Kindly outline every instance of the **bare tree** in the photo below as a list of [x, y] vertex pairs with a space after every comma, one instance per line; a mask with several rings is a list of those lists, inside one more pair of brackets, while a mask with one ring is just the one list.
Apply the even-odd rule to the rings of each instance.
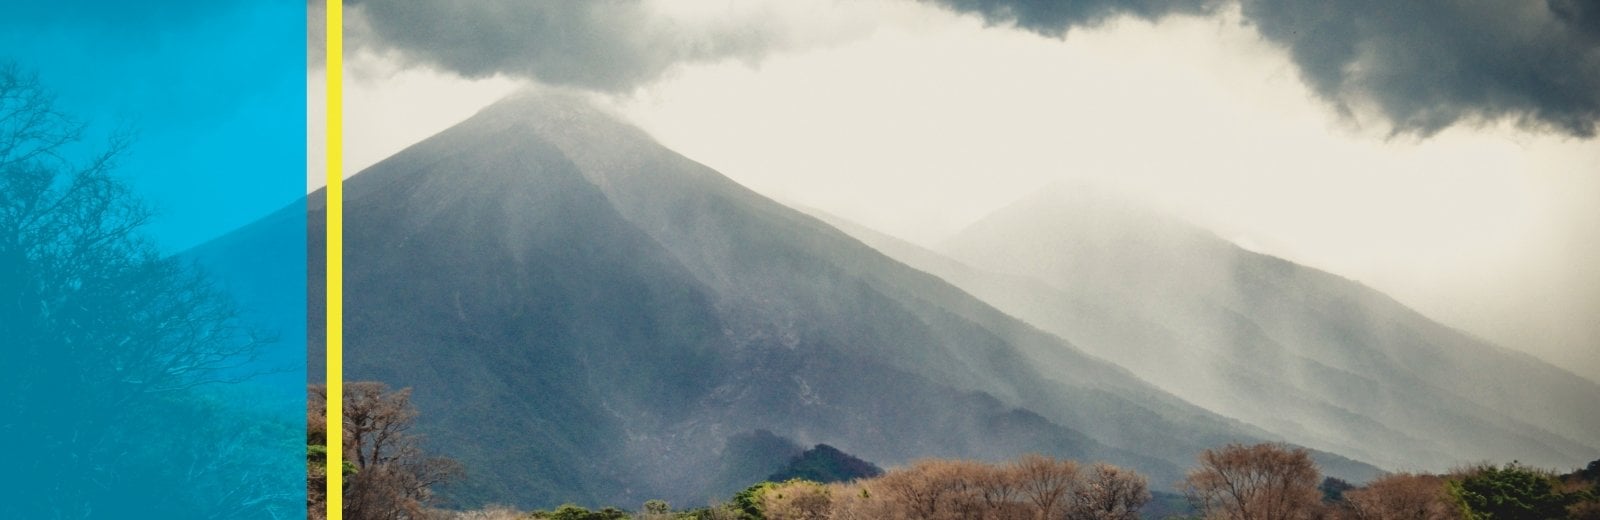
[[1266, 443], [1250, 446], [1232, 444], [1219, 449], [1203, 451], [1199, 458], [1200, 466], [1190, 471], [1185, 481], [1185, 494], [1196, 509], [1208, 518], [1239, 520], [1297, 520], [1315, 517], [1321, 506], [1317, 484], [1320, 480], [1320, 472], [1306, 450], [1273, 443]]
[[979, 497], [986, 512], [985, 517], [994, 520], [1021, 520], [1029, 516], [1026, 506], [1021, 501], [1021, 491], [1020, 472], [1013, 466], [989, 467], [978, 478]]
[[1361, 488], [1346, 492], [1344, 496], [1352, 516], [1360, 520], [1455, 520], [1461, 517], [1459, 508], [1452, 502], [1443, 479], [1434, 475], [1401, 473], [1388, 475], [1378, 479]]
[[1013, 464], [1012, 471], [1016, 472], [1016, 477], [1020, 494], [1026, 503], [1032, 505], [1035, 518], [1042, 520], [1064, 518], [1078, 488], [1081, 484], [1081, 470], [1075, 461], [1057, 459], [1040, 455], [1026, 455]]
[[1103, 463], [1092, 466], [1086, 473], [1077, 462], [1032, 454], [1013, 462], [996, 465], [964, 460], [925, 459], [875, 478], [824, 486], [796, 480], [766, 487], [758, 498], [766, 518], [854, 520], [877, 519], [932, 520], [1027, 520], [1056, 519], [1129, 520], [1137, 518], [1139, 509], [1151, 499], [1146, 479], [1137, 473]]
[[1152, 499], [1145, 476], [1105, 463], [1097, 463], [1088, 471], [1085, 482], [1077, 488], [1073, 507], [1069, 518], [1073, 520], [1138, 520], [1138, 511]]
[[839, 483], [829, 484], [829, 494], [833, 502], [832, 520], [879, 520], [905, 517], [896, 508], [894, 502], [886, 499], [874, 490], [876, 478], [849, 483]]
[[[84, 153], [85, 125], [59, 111], [38, 78], [13, 63], [0, 63], [0, 336], [8, 343], [0, 351], [0, 366], [11, 367], [0, 386], [0, 439], [14, 446], [29, 446], [11, 465], [12, 471], [28, 476], [10, 490], [23, 499], [0, 504], [0, 517], [77, 518], [127, 507], [135, 495], [159, 493], [175, 508], [189, 508], [189, 516], [206, 515], [205, 504], [176, 504], [177, 488], [186, 479], [215, 477], [202, 468], [243, 470], [238, 461], [196, 460], [192, 472], [174, 465], [152, 449], [175, 437], [224, 450], [248, 450], [253, 457], [263, 446], [238, 444], [263, 439], [233, 437], [204, 428], [173, 428], [171, 419], [209, 408], [191, 390], [209, 383], [236, 381], [251, 376], [243, 369], [271, 338], [241, 324], [232, 302], [191, 265], [164, 255], [140, 233], [152, 213], [112, 171], [129, 138], [121, 131], [97, 152]], [[264, 497], [239, 498], [230, 508]], [[151, 426], [132, 430], [135, 423]]]
[[395, 520], [427, 518], [429, 506], [435, 498], [434, 487], [455, 478], [460, 472], [459, 464], [450, 459], [428, 456], [422, 449], [420, 436], [411, 432], [417, 413], [409, 401], [410, 389], [390, 391], [385, 384], [376, 382], [351, 382], [344, 387], [343, 409], [345, 451], [354, 466], [353, 474], [348, 478], [344, 495], [344, 518], [352, 520]]
[[908, 518], [927, 519], [960, 518], [980, 518], [983, 503], [979, 485], [980, 474], [984, 469], [981, 464], [973, 462], [930, 459], [917, 462], [910, 467], [895, 470], [873, 480], [873, 488], [878, 490]]

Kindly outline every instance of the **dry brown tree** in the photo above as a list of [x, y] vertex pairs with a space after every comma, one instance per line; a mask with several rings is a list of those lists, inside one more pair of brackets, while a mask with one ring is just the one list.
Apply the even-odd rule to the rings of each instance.
[[760, 494], [761, 506], [768, 519], [887, 520], [1129, 520], [1138, 518], [1138, 510], [1151, 499], [1146, 479], [1135, 472], [1099, 462], [1086, 470], [1076, 462], [1039, 455], [1030, 455], [1009, 463], [993, 464], [963, 460], [925, 459], [875, 478], [826, 485], [797, 481], [775, 485]]
[[1071, 509], [1075, 494], [1082, 483], [1081, 470], [1077, 462], [1038, 455], [1027, 455], [1012, 464], [1010, 469], [1014, 474], [1022, 502], [1031, 506], [1034, 519], [1049, 520], [1066, 517], [1067, 512]]
[[1275, 443], [1264, 443], [1250, 446], [1231, 444], [1219, 449], [1205, 450], [1198, 458], [1200, 466], [1190, 471], [1184, 482], [1185, 494], [1193, 506], [1206, 518], [1237, 520], [1296, 520], [1313, 518], [1320, 513], [1322, 497], [1316, 487], [1321, 478], [1319, 469], [1305, 450]]
[[833, 510], [832, 489], [826, 485], [808, 481], [795, 480], [779, 484], [763, 492], [759, 498], [763, 512], [768, 520], [821, 520], [833, 518]]
[[429, 516], [428, 508], [434, 499], [434, 487], [456, 477], [460, 472], [459, 464], [449, 459], [427, 456], [422, 449], [420, 436], [410, 432], [418, 413], [409, 401], [410, 389], [391, 391], [381, 382], [353, 382], [345, 385], [343, 403], [345, 453], [355, 470], [347, 479], [344, 494], [344, 518], [351, 520], [383, 520], [414, 519]]
[[1008, 464], [995, 467], [987, 467], [988, 471], [977, 476], [980, 500], [985, 510], [985, 518], [991, 520], [1024, 520], [1032, 518], [1033, 513], [1028, 504], [1023, 502], [1021, 476], [1021, 472], [1015, 464]]
[[1139, 510], [1153, 498], [1148, 489], [1147, 479], [1135, 472], [1104, 463], [1097, 463], [1088, 470], [1083, 484], [1078, 486], [1073, 506], [1068, 518], [1075, 520], [1138, 520]]
[[1452, 501], [1443, 479], [1437, 475], [1401, 473], [1384, 476], [1361, 488], [1346, 492], [1344, 496], [1350, 515], [1359, 520], [1453, 520], [1461, 518], [1460, 510]]
[[922, 460], [907, 468], [895, 470], [873, 480], [872, 487], [880, 492], [884, 499], [892, 503], [892, 508], [905, 518], [922, 519], [957, 519], [984, 518], [984, 507], [980, 483], [991, 469], [983, 464], [970, 461], [940, 460]]
[[875, 520], [903, 518], [903, 514], [896, 509], [896, 504], [875, 491], [876, 479], [845, 483], [828, 484], [829, 494], [832, 501], [832, 520]]

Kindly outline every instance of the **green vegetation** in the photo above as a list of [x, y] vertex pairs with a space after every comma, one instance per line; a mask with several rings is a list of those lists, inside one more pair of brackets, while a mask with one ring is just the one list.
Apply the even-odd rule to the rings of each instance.
[[1459, 469], [1443, 475], [1405, 473], [1388, 475], [1345, 493], [1343, 499], [1325, 503], [1330, 512], [1355, 520], [1394, 518], [1489, 520], [1546, 520], [1559, 519], [1590, 520], [1600, 518], [1600, 495], [1596, 491], [1598, 472], [1590, 470], [1600, 468], [1598, 460], [1589, 464], [1588, 468], [1563, 475], [1514, 462], [1506, 465], [1481, 464]]
[[859, 479], [877, 477], [883, 473], [882, 469], [871, 463], [852, 456], [826, 444], [820, 444], [791, 459], [785, 468], [768, 477], [767, 481], [782, 482], [796, 479], [822, 483], [845, 482]]
[[629, 514], [621, 510], [609, 507], [596, 511], [591, 511], [585, 508], [572, 504], [565, 504], [552, 511], [537, 511], [529, 514], [528, 518], [555, 520], [621, 520], [630, 518]]
[[1580, 500], [1582, 494], [1564, 493], [1558, 488], [1560, 483], [1555, 474], [1526, 467], [1514, 462], [1506, 466], [1482, 465], [1459, 472], [1456, 478], [1450, 479], [1446, 485], [1449, 494], [1462, 508], [1463, 516], [1469, 520], [1506, 519], [1519, 519], [1540, 520], [1564, 518], [1567, 508]]

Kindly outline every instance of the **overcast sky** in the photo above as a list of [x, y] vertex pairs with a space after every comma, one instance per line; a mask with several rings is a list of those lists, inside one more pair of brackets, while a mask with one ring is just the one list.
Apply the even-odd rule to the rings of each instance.
[[[1600, 9], [1583, 2], [1164, 1], [1044, 3], [997, 0], [896, 1], [476, 2], [365, 0], [347, 4], [345, 173], [351, 174], [527, 85], [587, 90], [676, 150], [776, 199], [822, 210], [930, 246], [992, 211], [1055, 181], [1114, 184], [1201, 223], [1237, 243], [1365, 282], [1438, 319], [1600, 381], [1600, 140]], [[313, 149], [308, 187], [321, 185], [320, 156]], [[324, 77], [313, 70], [307, 84], [315, 99]]]

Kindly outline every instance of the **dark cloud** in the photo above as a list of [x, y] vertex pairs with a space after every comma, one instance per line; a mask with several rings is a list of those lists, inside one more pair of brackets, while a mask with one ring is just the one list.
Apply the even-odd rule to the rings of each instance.
[[1148, 20], [1156, 20], [1172, 14], [1204, 14], [1213, 12], [1220, 0], [1014, 0], [925, 0], [959, 11], [979, 14], [990, 24], [1013, 24], [1020, 28], [1051, 36], [1062, 36], [1071, 28], [1097, 25], [1115, 17], [1132, 16]]
[[[1342, 113], [1351, 115], [1356, 107], [1375, 107], [1393, 126], [1394, 132], [1427, 136], [1455, 124], [1511, 119], [1525, 128], [1556, 131], [1579, 137], [1594, 137], [1600, 116], [1600, 3], [1589, 0], [1507, 1], [1497, 0], [1241, 0], [1243, 17], [1268, 41], [1287, 48], [1310, 89]], [[979, 14], [992, 23], [1008, 23], [1042, 34], [1060, 36], [1072, 27], [1092, 25], [1121, 14], [1156, 20], [1164, 15], [1203, 13], [1216, 8], [1214, 1], [1144, 1], [928, 0], [955, 10]]]
[[1526, 128], [1553, 129], [1578, 137], [1594, 137], [1600, 114], [1600, 51], [1595, 4], [1555, 0], [1549, 2], [1433, 0], [1396, 2], [1383, 0], [1245, 0], [1242, 13], [1269, 40], [1288, 48], [1306, 83], [1319, 95], [1342, 110], [1361, 103], [1371, 103], [1393, 123], [1396, 131], [1428, 135], [1461, 121], [1513, 119]]
[[[1593, 138], [1600, 115], [1600, 2], [1585, 0], [1510, 1], [1489, 0], [923, 0], [958, 12], [975, 13], [988, 21], [1058, 37], [1077, 27], [1093, 26], [1125, 15], [1154, 21], [1168, 15], [1203, 15], [1238, 4], [1245, 20], [1269, 42], [1286, 48], [1310, 89], [1344, 115], [1371, 108], [1391, 122], [1394, 132], [1427, 136], [1454, 124], [1512, 120], [1527, 128]], [[346, 41], [354, 49], [395, 50], [400, 58], [473, 77], [506, 74], [601, 91], [624, 91], [653, 80], [675, 63], [759, 57], [775, 45], [774, 34], [757, 24], [687, 25], [662, 18], [638, 0], [487, 0], [467, 2], [444, 0], [349, 0]]]
[[446, 0], [348, 0], [346, 41], [356, 46], [398, 50], [403, 58], [472, 77], [506, 74], [534, 78], [547, 83], [618, 92], [655, 78], [674, 63], [761, 55], [771, 45], [770, 36], [753, 27], [740, 28], [728, 26], [682, 27], [660, 17], [636, 0], [489, 0], [466, 2]]
[[326, 11], [327, 5], [325, 0], [307, 0], [306, 5], [307, 14], [306, 21], [306, 61], [308, 69], [321, 69], [325, 67], [326, 55]]
[[[720, 24], [688, 25], [663, 18], [639, 0], [491, 0], [464, 2], [445, 0], [346, 0], [346, 43], [354, 49], [395, 50], [400, 58], [474, 77], [504, 74], [534, 78], [546, 83], [618, 92], [655, 79], [675, 63], [717, 60], [730, 57], [755, 58], [785, 43], [772, 27], [744, 20], [725, 20]], [[1062, 35], [1068, 26], [1094, 24], [1123, 14], [1155, 19], [1170, 13], [1204, 14], [1224, 0], [1124, 0], [1062, 1], [949, 0], [940, 2], [957, 10], [978, 12], [994, 23], [1013, 23], [1045, 34]]]

